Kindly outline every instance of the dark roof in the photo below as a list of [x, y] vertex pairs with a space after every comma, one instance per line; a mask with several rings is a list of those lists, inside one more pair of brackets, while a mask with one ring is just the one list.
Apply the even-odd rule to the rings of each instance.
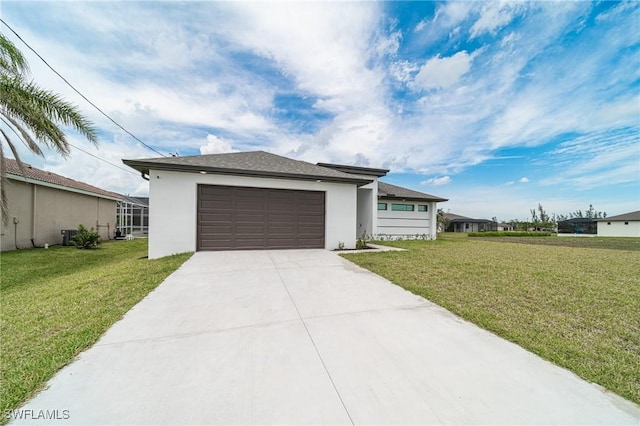
[[455, 219], [452, 219], [448, 222], [453, 223], [490, 223], [494, 221], [487, 219], [483, 219], [463, 218], [459, 218]]
[[149, 198], [147, 197], [136, 197], [124, 195], [122, 197], [122, 201], [132, 204], [144, 207], [149, 207]]
[[78, 181], [50, 172], [36, 168], [23, 162], [24, 171], [20, 168], [16, 160], [5, 158], [4, 167], [7, 174], [17, 176], [19, 181], [20, 177], [68, 188], [73, 190], [77, 190], [91, 193], [99, 196], [118, 199], [122, 199], [122, 195], [104, 190], [88, 184]]
[[589, 223], [594, 222], [597, 220], [593, 218], [570, 218], [572, 219], [562, 220], [564, 221], [559, 221], [558, 224], [565, 223]]
[[159, 158], [123, 160], [125, 164], [147, 175], [150, 169], [199, 173], [200, 172], [219, 174], [295, 179], [302, 180], [317, 180], [365, 185], [373, 181], [356, 177], [352, 175], [328, 168], [297, 160], [291, 159], [262, 151], [202, 155], [182, 157], [167, 157]]
[[487, 219], [476, 219], [463, 216], [451, 213], [446, 213], [445, 212], [444, 217], [449, 220], [450, 223], [489, 223], [494, 221]]
[[598, 221], [640, 221], [640, 210], [636, 211], [618, 215], [605, 218], [599, 218], [595, 220]]
[[471, 218], [467, 217], [451, 213], [446, 213], [445, 212], [444, 217], [449, 220], [465, 219], [474, 220]]
[[347, 173], [354, 174], [366, 175], [380, 177], [385, 176], [389, 171], [388, 169], [384, 169], [364, 167], [357, 166], [336, 164], [328, 163], [317, 163], [317, 165]]
[[414, 201], [431, 201], [442, 202], [449, 200], [429, 194], [420, 192], [378, 181], [378, 197], [381, 198], [404, 199]]

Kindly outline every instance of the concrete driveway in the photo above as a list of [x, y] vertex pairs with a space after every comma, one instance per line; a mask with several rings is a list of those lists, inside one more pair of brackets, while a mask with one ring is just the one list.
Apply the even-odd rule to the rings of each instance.
[[640, 424], [640, 408], [581, 379], [411, 293], [325, 250], [289, 250], [285, 251], [199, 252], [117, 323], [94, 346], [50, 380], [49, 386], [20, 411], [25, 416], [56, 415], [60, 420], [19, 421], [14, 423], [58, 424], [520, 424]]

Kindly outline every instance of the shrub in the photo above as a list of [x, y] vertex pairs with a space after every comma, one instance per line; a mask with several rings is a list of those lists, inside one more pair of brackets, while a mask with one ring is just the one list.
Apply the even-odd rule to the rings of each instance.
[[94, 228], [87, 229], [84, 225], [80, 224], [78, 227], [78, 234], [74, 235], [70, 240], [78, 249], [93, 249], [97, 248], [102, 241], [98, 231], [94, 230]]
[[537, 231], [533, 232], [519, 231], [490, 231], [488, 232], [474, 232], [468, 233], [468, 237], [502, 237], [506, 236], [525, 237], [546, 237], [554, 235], [549, 232], [541, 232]]

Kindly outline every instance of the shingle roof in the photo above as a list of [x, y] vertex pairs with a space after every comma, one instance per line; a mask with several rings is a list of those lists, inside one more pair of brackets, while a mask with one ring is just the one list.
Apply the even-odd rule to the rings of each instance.
[[203, 172], [217, 174], [224, 174], [250, 176], [258, 176], [307, 180], [321, 180], [335, 182], [353, 183], [360, 185], [364, 185], [372, 181], [356, 177], [346, 173], [302, 161], [291, 159], [262, 151], [248, 152], [201, 155], [194, 156], [123, 160], [125, 164], [143, 173], [148, 174], [150, 169], [190, 172]]
[[452, 213], [445, 213], [444, 216], [447, 219], [451, 221], [452, 220], [466, 219], [473, 220], [472, 218], [467, 217], [460, 215], [459, 215]]
[[347, 173], [354, 174], [366, 175], [380, 177], [384, 176], [390, 171], [387, 169], [373, 168], [348, 165], [328, 163], [317, 163], [318, 166], [326, 167], [332, 169]]
[[596, 221], [640, 221], [640, 210], [632, 212], [631, 212], [619, 215], [603, 218], [596, 219]]
[[120, 199], [123, 197], [119, 194], [104, 190], [88, 184], [78, 181], [50, 172], [36, 168], [28, 164], [24, 163], [24, 173], [20, 168], [16, 160], [5, 158], [3, 166], [9, 178], [16, 179], [10, 175], [16, 176], [18, 181], [21, 177], [33, 180], [81, 191], [92, 193], [101, 196], [111, 198]]
[[378, 184], [378, 197], [401, 199], [425, 201], [433, 201], [440, 202], [447, 201], [449, 200], [429, 194], [420, 192], [379, 181]]

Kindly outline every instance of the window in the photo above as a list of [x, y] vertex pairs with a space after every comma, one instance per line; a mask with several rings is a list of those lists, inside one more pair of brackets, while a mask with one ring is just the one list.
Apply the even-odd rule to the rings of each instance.
[[381, 210], [387, 210], [387, 203], [378, 203], [378, 208], [376, 209]]
[[412, 204], [392, 204], [392, 211], [414, 211], [414, 205]]
[[428, 210], [428, 206], [426, 205], [418, 205], [418, 211], [421, 212], [427, 212]]

